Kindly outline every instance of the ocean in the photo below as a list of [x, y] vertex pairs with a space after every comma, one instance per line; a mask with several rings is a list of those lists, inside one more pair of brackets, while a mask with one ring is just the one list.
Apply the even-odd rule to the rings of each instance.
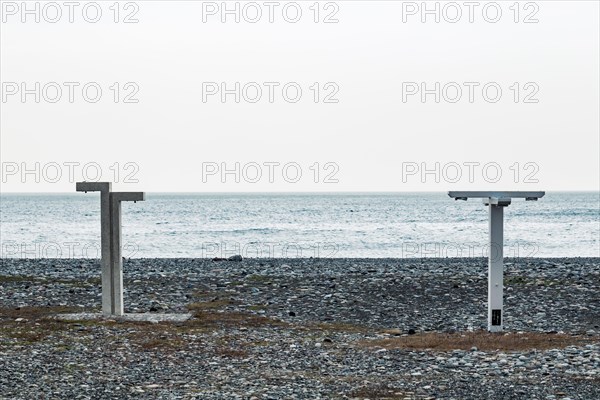
[[[275, 258], [318, 257], [322, 258], [355, 257], [364, 258], [487, 257], [487, 209], [480, 200], [456, 201], [441, 193], [431, 193], [233, 194], [189, 194], [149, 193], [145, 202], [123, 203], [123, 256], [137, 258], [201, 258], [226, 257], [237, 254], [247, 257]], [[0, 199], [0, 244], [3, 258], [98, 258], [100, 254], [100, 219], [99, 194], [1, 194]], [[537, 202], [518, 199], [505, 209], [504, 225], [505, 257], [600, 257], [600, 195], [596, 192], [549, 193]]]

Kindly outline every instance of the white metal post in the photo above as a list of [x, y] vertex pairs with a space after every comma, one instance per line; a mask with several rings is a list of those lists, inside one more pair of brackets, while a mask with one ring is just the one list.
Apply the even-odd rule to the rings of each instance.
[[488, 330], [491, 332], [497, 332], [502, 331], [503, 317], [503, 211], [504, 205], [489, 204], [489, 234], [488, 287]]
[[545, 195], [545, 191], [451, 191], [447, 194], [456, 200], [466, 200], [469, 198], [482, 198], [484, 205], [489, 206], [489, 249], [488, 272], [488, 330], [491, 332], [500, 332], [503, 328], [503, 213], [503, 208], [511, 204], [511, 198], [523, 198], [527, 201], [535, 201], [541, 198]]

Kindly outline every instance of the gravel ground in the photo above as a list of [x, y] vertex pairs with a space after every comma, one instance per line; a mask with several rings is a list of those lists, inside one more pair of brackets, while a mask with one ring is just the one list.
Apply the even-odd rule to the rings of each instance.
[[184, 323], [151, 323], [112, 321], [59, 321], [51, 316], [63, 312], [100, 312], [99, 260], [0, 259], [0, 398], [96, 398], [297, 399], [331, 398], [566, 399], [600, 399], [600, 258], [553, 259], [507, 259], [505, 263], [505, 333], [492, 335], [483, 332], [486, 326], [487, 260], [469, 259], [252, 259], [240, 261], [216, 261], [197, 259], [125, 259], [125, 308], [127, 313], [193, 313], [196, 317]]

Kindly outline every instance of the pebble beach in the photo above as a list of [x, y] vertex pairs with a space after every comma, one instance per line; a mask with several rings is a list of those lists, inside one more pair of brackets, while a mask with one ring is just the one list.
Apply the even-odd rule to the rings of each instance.
[[60, 398], [263, 399], [534, 399], [600, 399], [600, 258], [505, 259], [504, 333], [487, 334], [487, 259], [479, 258], [385, 259], [325, 259], [321, 258], [220, 260], [200, 259], [124, 259], [125, 313], [189, 313], [193, 316], [186, 322], [134, 322], [108, 318], [68, 321], [57, 318], [58, 313], [100, 313], [100, 260], [90, 259], [1, 259], [0, 266], [0, 399]]

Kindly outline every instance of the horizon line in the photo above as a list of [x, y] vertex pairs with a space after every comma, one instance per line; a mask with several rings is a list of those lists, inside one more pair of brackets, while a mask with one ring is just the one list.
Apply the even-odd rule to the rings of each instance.
[[[413, 191], [357, 191], [350, 190], [346, 191], [258, 191], [206, 191], [202, 192], [198, 191], [144, 191], [148, 194], [180, 194], [185, 195], [187, 194], [194, 195], [250, 195], [254, 194], [259, 195], [275, 195], [322, 194], [443, 194], [447, 195], [450, 190], [435, 190]], [[77, 195], [77, 192], [38, 192], [0, 191], [0, 195]], [[566, 190], [546, 190], [546, 193], [598, 193], [600, 196], [600, 190], [596, 189], [586, 189]]]

